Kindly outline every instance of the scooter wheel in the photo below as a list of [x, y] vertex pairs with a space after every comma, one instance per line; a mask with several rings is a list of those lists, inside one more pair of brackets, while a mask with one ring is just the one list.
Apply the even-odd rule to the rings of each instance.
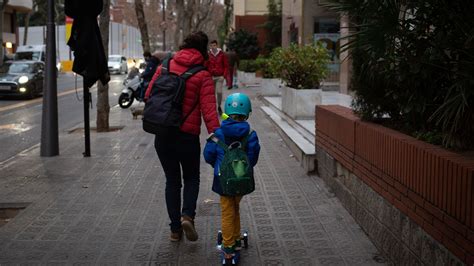
[[222, 232], [220, 231], [218, 231], [217, 240], [217, 245], [221, 245], [223, 240], [222, 236]]
[[119, 106], [124, 109], [128, 108], [129, 107], [133, 104], [134, 98], [124, 93], [122, 93], [119, 97], [118, 102]]
[[244, 248], [246, 248], [247, 250], [248, 246], [248, 234], [249, 233], [245, 232], [243, 238], [243, 240]]

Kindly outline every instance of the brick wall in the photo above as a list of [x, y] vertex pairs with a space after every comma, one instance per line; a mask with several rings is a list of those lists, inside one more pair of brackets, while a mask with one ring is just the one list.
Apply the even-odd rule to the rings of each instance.
[[267, 39], [267, 33], [266, 29], [260, 26], [264, 24], [267, 20], [267, 16], [263, 15], [247, 15], [245, 16], [235, 16], [235, 31], [242, 29], [252, 33], [257, 34], [258, 44], [261, 50], [263, 49]]
[[474, 264], [474, 159], [465, 157], [417, 140], [411, 137], [378, 125], [361, 121], [350, 109], [339, 106], [316, 106], [316, 146], [325, 151], [347, 169], [399, 210], [406, 215], [438, 242], [445, 246], [450, 252], [469, 265]]

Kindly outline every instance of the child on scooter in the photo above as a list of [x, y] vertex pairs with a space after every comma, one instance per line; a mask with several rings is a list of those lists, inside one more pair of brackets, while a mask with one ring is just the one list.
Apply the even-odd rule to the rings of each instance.
[[249, 123], [246, 121], [251, 113], [251, 102], [247, 95], [240, 93], [235, 93], [228, 96], [225, 102], [224, 111], [229, 117], [222, 122], [221, 126], [209, 137], [204, 152], [205, 161], [214, 167], [214, 176], [212, 190], [220, 195], [221, 210], [222, 242], [223, 242], [221, 247], [224, 259], [232, 259], [236, 252], [241, 249], [241, 241], [239, 205], [243, 195], [247, 194], [254, 190], [255, 186], [253, 176], [253, 168], [256, 164], [258, 160], [260, 149], [259, 141], [256, 132], [250, 129]]

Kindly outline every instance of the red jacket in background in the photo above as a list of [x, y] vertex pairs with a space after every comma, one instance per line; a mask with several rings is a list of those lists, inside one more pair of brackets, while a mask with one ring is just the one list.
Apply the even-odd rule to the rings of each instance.
[[[201, 123], [201, 114], [203, 116], [208, 133], [212, 133], [220, 126], [216, 109], [216, 100], [214, 92], [214, 84], [211, 75], [208, 71], [203, 70], [190, 77], [186, 82], [186, 88], [183, 103], [183, 116], [187, 115], [195, 105], [196, 101], [199, 101], [196, 107], [184, 122], [180, 129], [184, 132], [196, 135], [200, 135]], [[195, 49], [184, 49], [179, 51], [175, 54], [170, 62], [170, 72], [180, 75], [183, 73], [193, 65], [204, 64], [204, 59], [200, 52]], [[153, 85], [155, 81], [161, 73], [161, 64], [157, 69], [152, 79], [147, 88], [145, 95], [145, 99], [149, 98]]]
[[[231, 80], [230, 77], [229, 65], [227, 57], [221, 49], [218, 49], [217, 54], [214, 55], [210, 49], [208, 53], [209, 57], [208, 61], [206, 61], [205, 65], [211, 74], [211, 75], [215, 77], [218, 76], [223, 76], [226, 80], [227, 81]], [[228, 83], [226, 84], [230, 84], [232, 83]]]

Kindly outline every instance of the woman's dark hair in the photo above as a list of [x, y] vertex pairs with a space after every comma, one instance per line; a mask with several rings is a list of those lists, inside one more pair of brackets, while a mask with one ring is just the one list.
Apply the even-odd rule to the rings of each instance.
[[144, 57], [151, 57], [152, 56], [150, 52], [149, 51], [145, 51], [143, 54]]
[[200, 31], [196, 32], [194, 32], [188, 35], [184, 40], [179, 49], [188, 49], [193, 48], [199, 51], [206, 61], [208, 58], [208, 37], [204, 32]]

